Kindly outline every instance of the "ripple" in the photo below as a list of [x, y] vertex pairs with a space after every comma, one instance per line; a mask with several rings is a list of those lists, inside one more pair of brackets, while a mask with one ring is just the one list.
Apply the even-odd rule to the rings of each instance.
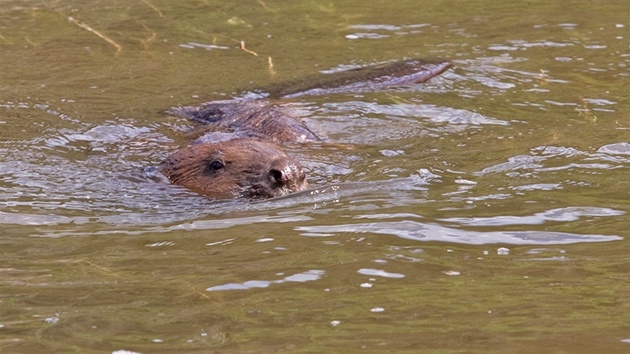
[[[603, 145], [594, 153], [585, 152], [574, 148], [559, 146], [542, 146], [531, 149], [529, 155], [519, 155], [510, 157], [504, 162], [487, 167], [480, 171], [472, 173], [477, 177], [492, 173], [505, 173], [511, 177], [519, 175], [536, 174], [567, 170], [590, 171], [612, 170], [623, 167], [630, 163], [630, 144], [625, 142]], [[544, 190], [548, 188], [558, 189], [561, 184], [557, 183], [522, 186], [513, 186], [512, 189], [521, 188], [531, 188]]]
[[529, 169], [541, 168], [544, 165], [540, 164], [546, 159], [542, 157], [531, 156], [527, 155], [519, 155], [515, 156], [509, 157], [507, 162], [498, 164], [485, 168], [481, 171], [474, 174], [478, 176], [484, 175], [490, 173], [498, 173], [502, 172]]
[[300, 226], [295, 229], [301, 231], [303, 236], [311, 236], [320, 233], [328, 234], [347, 233], [369, 233], [391, 235], [406, 239], [425, 242], [434, 241], [476, 245], [500, 243], [511, 244], [535, 244], [539, 245], [568, 244], [586, 242], [602, 242], [623, 240], [621, 236], [613, 235], [576, 234], [560, 232], [531, 230], [517, 231], [486, 231], [480, 232], [447, 227], [436, 224], [411, 221], [346, 224], [323, 226]]
[[385, 24], [357, 24], [348, 26], [349, 29], [356, 30], [361, 30], [366, 32], [355, 32], [345, 35], [345, 38], [350, 40], [365, 39], [378, 39], [389, 38], [391, 34], [398, 35], [402, 35], [417, 34], [422, 32], [420, 29], [431, 26], [427, 24], [395, 25]]
[[410, 104], [406, 103], [394, 104], [378, 104], [371, 102], [353, 101], [338, 103], [327, 103], [322, 105], [322, 113], [327, 116], [326, 127], [336, 134], [331, 134], [333, 139], [351, 143], [372, 144], [376, 141], [398, 140], [402, 137], [415, 137], [432, 134], [444, 135], [472, 127], [488, 125], [509, 126], [510, 122], [493, 117], [486, 116], [477, 112], [466, 110], [430, 104]]
[[83, 224], [89, 222], [89, 218], [85, 217], [67, 217], [58, 215], [44, 214], [14, 213], [8, 212], [0, 212], [0, 225], [4, 224], [8, 225], [12, 224], [15, 225], [48, 225], [71, 224], [69, 223], [78, 224]]
[[596, 151], [599, 153], [609, 154], [616, 155], [630, 155], [630, 143], [624, 142], [620, 142], [622, 143], [616, 143], [605, 145], [601, 147]]
[[279, 280], [253, 280], [240, 283], [231, 283], [213, 286], [206, 289], [206, 291], [214, 291], [237, 290], [245, 290], [257, 288], [266, 288], [273, 284], [279, 284], [289, 282], [297, 282], [301, 283], [319, 280], [326, 272], [322, 270], [308, 270], [308, 271], [291, 275]]
[[462, 225], [473, 226], [495, 226], [518, 225], [538, 225], [543, 224], [549, 221], [558, 222], [566, 222], [575, 221], [585, 217], [596, 217], [617, 216], [624, 215], [625, 211], [616, 210], [607, 208], [587, 207], [567, 207], [561, 208], [553, 209], [527, 216], [504, 216], [461, 218], [447, 218], [439, 219], [440, 221], [457, 223]]
[[390, 278], [404, 278], [405, 276], [404, 274], [387, 272], [383, 270], [366, 268], [362, 268], [356, 272], [363, 275], [376, 276]]
[[231, 49], [228, 47], [215, 45], [213, 44], [207, 44], [192, 42], [187, 42], [189, 43], [179, 44], [179, 47], [187, 49], [191, 49], [200, 48], [207, 50], [221, 49], [224, 50]]
[[544, 40], [540, 41], [530, 42], [522, 40], [509, 40], [507, 45], [503, 45], [499, 44], [495, 45], [492, 45], [488, 47], [489, 50], [502, 51], [509, 50], [511, 51], [537, 47], [547, 47], [551, 48], [558, 47], [564, 47], [573, 46], [573, 43], [565, 43], [549, 41]]

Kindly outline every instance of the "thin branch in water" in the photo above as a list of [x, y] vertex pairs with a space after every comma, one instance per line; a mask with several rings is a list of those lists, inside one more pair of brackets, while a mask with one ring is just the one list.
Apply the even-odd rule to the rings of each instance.
[[548, 79], [547, 71], [542, 69], [541, 68], [540, 73], [538, 78], [541, 86], [547, 85], [548, 81], [547, 79]]
[[1, 35], [0, 34], [0, 39], [4, 41], [8, 44], [12, 44], [12, 42], [8, 40], [8, 39]]
[[86, 260], [81, 260], [78, 262], [84, 262], [93, 267], [108, 275], [113, 276], [119, 278], [125, 279], [126, 277], [123, 276], [116, 272], [112, 271], [109, 269], [98, 265], [90, 261]]
[[259, 55], [255, 52], [248, 50], [245, 46], [245, 41], [240, 41], [240, 49], [246, 52], [255, 55], [253, 56], [257, 56]]
[[387, 93], [386, 96], [393, 100], [396, 104], [414, 104], [413, 102], [407, 99], [405, 99], [401, 97]]
[[583, 116], [588, 119], [592, 120], [593, 122], [597, 122], [598, 118], [589, 107], [588, 104], [587, 100], [582, 97], [579, 97], [580, 100], [582, 105], [582, 109], [577, 107], [574, 109], [578, 112], [578, 116]]
[[139, 0], [144, 3], [158, 13], [159, 17], [164, 18], [166, 18], [165, 17], [159, 8], [158, 8], [152, 4], [147, 0]]
[[588, 103], [583, 97], [579, 97], [579, 99], [582, 105], [582, 109], [576, 108], [577, 111], [581, 113], [584, 112], [591, 112], [591, 109], [589, 109], [588, 104]]
[[256, 1], [262, 8], [271, 12], [277, 12], [277, 10], [272, 9], [267, 6], [262, 0], [256, 0]]
[[271, 75], [276, 75], [276, 71], [275, 71], [273, 63], [272, 58], [270, 55], [268, 58], [268, 65], [269, 65], [268, 69]]
[[102, 34], [96, 30], [92, 28], [86, 24], [79, 21], [70, 16], [69, 15], [68, 20], [68, 21], [96, 35], [107, 42], [108, 43], [116, 48], [116, 55], [122, 51], [122, 46], [117, 43], [108, 37]]
[[143, 26], [146, 31], [150, 33], [150, 36], [146, 39], [144, 40], [140, 40], [140, 42], [143, 46], [145, 50], [147, 50], [149, 46], [149, 43], [153, 41], [156, 38], [157, 34], [157, 33], [151, 30], [147, 27], [145, 23], [143, 23]]

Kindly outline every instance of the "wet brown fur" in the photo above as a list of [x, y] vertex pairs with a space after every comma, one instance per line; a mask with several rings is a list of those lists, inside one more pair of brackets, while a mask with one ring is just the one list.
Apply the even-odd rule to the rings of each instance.
[[300, 164], [288, 156], [275, 144], [255, 138], [239, 138], [216, 143], [193, 144], [180, 150], [167, 158], [160, 166], [160, 170], [172, 183], [180, 185], [207, 196], [220, 199], [238, 197], [263, 198], [280, 196], [308, 188], [308, 184], [304, 173]]

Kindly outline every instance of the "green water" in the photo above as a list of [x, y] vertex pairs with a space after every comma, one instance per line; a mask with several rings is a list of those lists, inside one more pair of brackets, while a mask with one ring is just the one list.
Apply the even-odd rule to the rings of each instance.
[[[629, 280], [630, 144], [630, 6], [624, 1], [533, 1], [506, 3], [486, 1], [183, 1], [133, 0], [79, 2], [6, 0], [0, 7], [0, 353], [54, 352], [286, 353], [421, 352], [450, 353], [561, 353], [626, 352], [630, 349]], [[450, 59], [454, 66], [442, 76], [420, 85], [383, 92], [294, 98], [285, 103], [298, 107], [331, 144], [286, 148], [306, 167], [313, 190], [269, 201], [211, 201], [183, 189], [153, 181], [143, 172], [186, 143], [190, 122], [160, 114], [171, 106], [196, 104], [343, 67], [416, 57]]]

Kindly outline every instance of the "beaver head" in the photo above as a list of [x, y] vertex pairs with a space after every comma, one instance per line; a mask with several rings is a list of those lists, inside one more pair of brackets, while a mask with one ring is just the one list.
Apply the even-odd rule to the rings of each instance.
[[277, 146], [271, 143], [252, 138], [238, 138], [220, 142], [194, 144], [182, 149], [170, 156], [160, 164], [159, 170], [173, 183], [214, 198], [259, 197], [275, 197], [306, 189], [308, 185], [301, 165], [288, 156]]

